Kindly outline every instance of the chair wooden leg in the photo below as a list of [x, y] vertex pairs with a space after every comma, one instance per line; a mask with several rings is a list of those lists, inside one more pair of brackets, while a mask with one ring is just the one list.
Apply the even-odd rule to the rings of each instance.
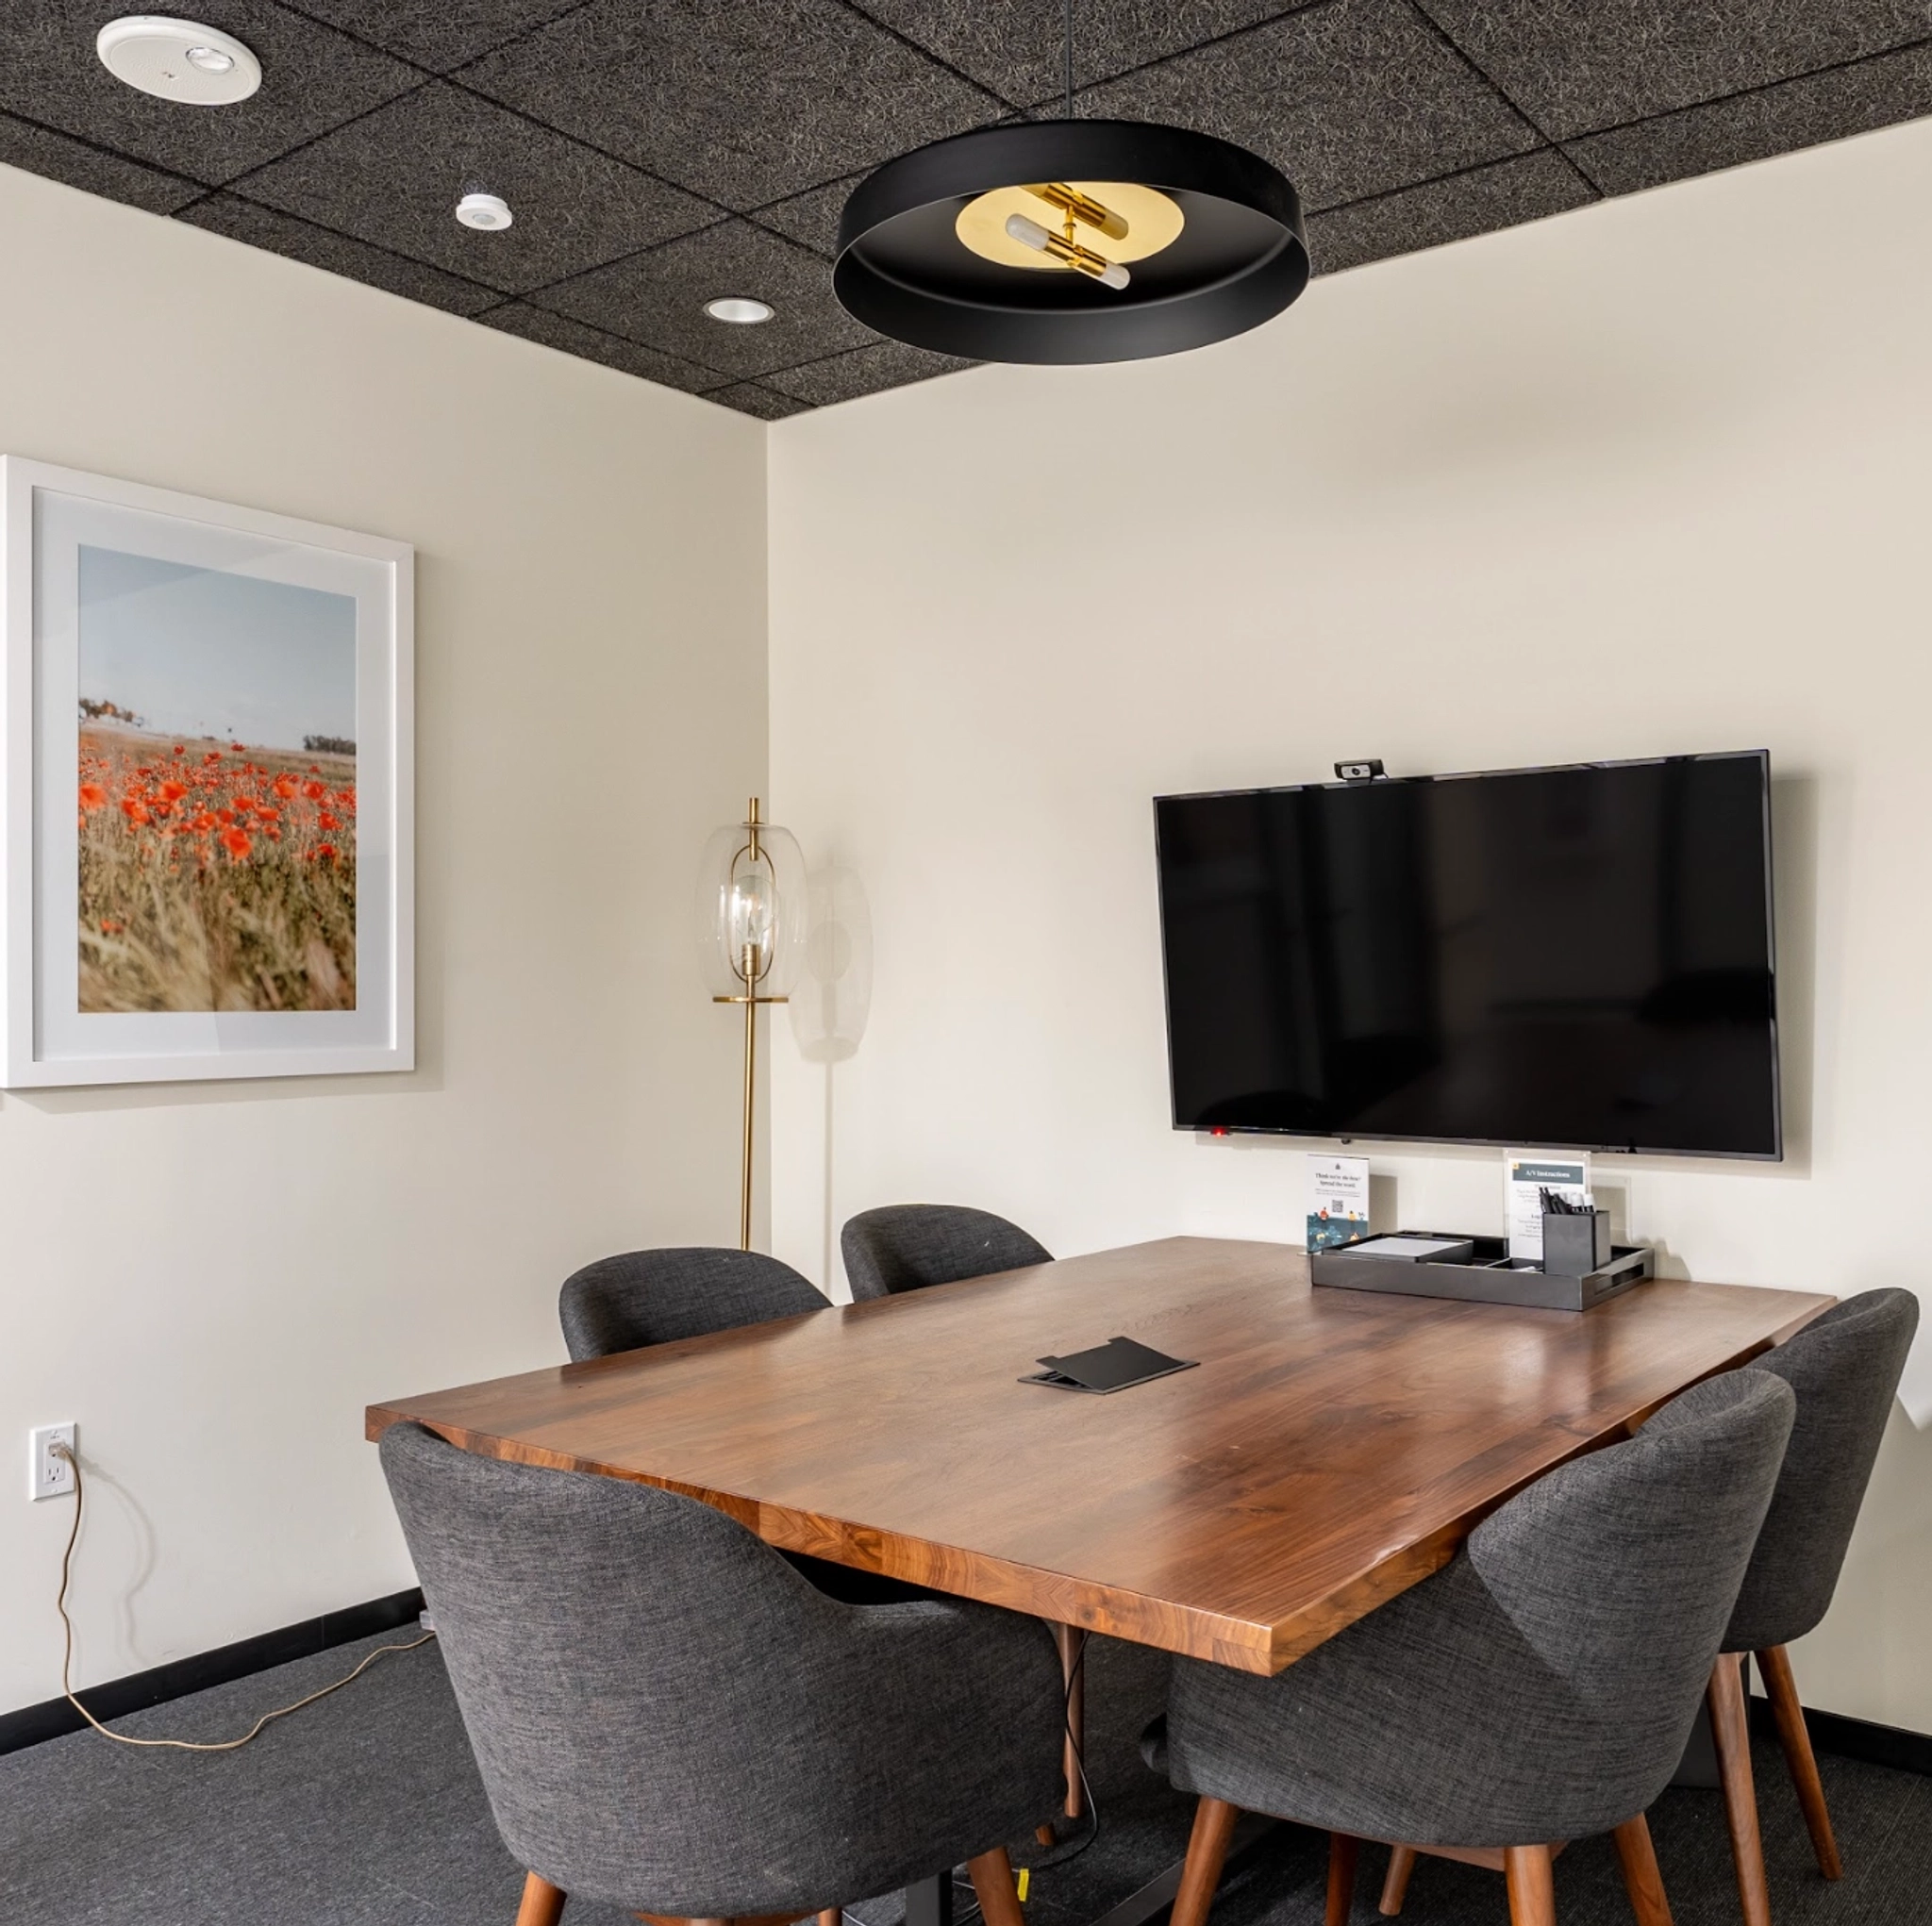
[[1405, 1902], [1408, 1884], [1416, 1864], [1417, 1854], [1415, 1849], [1400, 1844], [1393, 1846], [1379, 1901], [1379, 1911], [1384, 1916], [1394, 1917], [1399, 1915]]
[[567, 1895], [534, 1871], [528, 1871], [515, 1926], [558, 1926]]
[[1779, 1738], [1811, 1838], [1820, 1870], [1828, 1881], [1840, 1879], [1842, 1867], [1833, 1832], [1828, 1808], [1786, 1648], [1779, 1646], [1759, 1651], [1756, 1655], [1775, 1719]]
[[1512, 1926], [1556, 1926], [1552, 1851], [1548, 1846], [1509, 1846], [1505, 1852], [1505, 1868]]
[[1172, 1909], [1170, 1926], [1204, 1926], [1240, 1815], [1239, 1807], [1216, 1799], [1203, 1798], [1197, 1805], [1179, 1888]]
[[1741, 1654], [1722, 1654], [1716, 1664], [1707, 1692], [1740, 1901], [1745, 1926], [1770, 1926], [1770, 1909], [1751, 1763], [1747, 1714], [1741, 1672]]
[[841, 1926], [842, 1917], [842, 1908], [834, 1907], [821, 1910], [817, 1915], [817, 1926]]
[[1007, 1849], [997, 1848], [969, 1860], [968, 1869], [986, 1926], [1024, 1926], [1024, 1918]]
[[1348, 1926], [1353, 1901], [1360, 1841], [1353, 1835], [1332, 1831], [1328, 1838], [1330, 1844], [1324, 1926]]
[[1644, 1814], [1640, 1814], [1614, 1829], [1613, 1838], [1633, 1912], [1639, 1926], [1674, 1926]]
[[1042, 1822], [1036, 1830], [1036, 1842], [1043, 1847], [1051, 1847], [1056, 1843], [1057, 1835], [1055, 1829], [1051, 1822]]
[[1088, 1635], [1082, 1630], [1067, 1624], [1055, 1624], [1052, 1628], [1060, 1657], [1065, 1686], [1065, 1721], [1064, 1769], [1067, 1785], [1065, 1815], [1073, 1819], [1082, 1817], [1085, 1807], [1081, 1763], [1085, 1741], [1084, 1719], [1084, 1668], [1081, 1661]]

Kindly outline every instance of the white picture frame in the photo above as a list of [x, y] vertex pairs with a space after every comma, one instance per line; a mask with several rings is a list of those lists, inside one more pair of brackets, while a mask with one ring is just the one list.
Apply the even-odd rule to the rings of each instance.
[[[413, 549], [405, 543], [8, 455], [0, 463], [0, 1049], [7, 1088], [396, 1071], [414, 1069]], [[145, 691], [140, 709], [88, 689], [106, 675]]]

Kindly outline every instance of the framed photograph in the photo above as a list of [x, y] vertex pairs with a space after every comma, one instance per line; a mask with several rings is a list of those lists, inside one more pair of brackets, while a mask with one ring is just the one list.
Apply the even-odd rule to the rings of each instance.
[[8, 457], [0, 459], [0, 1017], [7, 1088], [361, 1072], [413, 1069], [412, 549], [402, 543]]

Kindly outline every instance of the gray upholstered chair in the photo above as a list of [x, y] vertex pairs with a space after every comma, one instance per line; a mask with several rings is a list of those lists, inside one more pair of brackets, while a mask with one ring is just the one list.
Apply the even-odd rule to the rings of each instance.
[[1743, 1653], [1755, 1653], [1821, 1871], [1827, 1880], [1840, 1877], [1841, 1865], [1786, 1647], [1818, 1626], [1830, 1604], [1919, 1319], [1919, 1302], [1911, 1292], [1894, 1288], [1870, 1291], [1840, 1303], [1747, 1369], [1782, 1377], [1796, 1393], [1796, 1419], [1778, 1483], [1712, 1674], [1707, 1701], [1743, 1909], [1749, 1926], [1768, 1926], [1770, 1912], [1752, 1776], [1742, 1666]]
[[1241, 1808], [1298, 1820], [1331, 1833], [1329, 1926], [1348, 1920], [1359, 1839], [1401, 1842], [1506, 1870], [1514, 1926], [1554, 1926], [1553, 1851], [1574, 1838], [1612, 1831], [1640, 1926], [1665, 1926], [1669, 1917], [1643, 1813], [1672, 1777], [1721, 1643], [1776, 1480], [1795, 1403], [1788, 1386], [1762, 1372], [1737, 1372], [1695, 1387], [1657, 1413], [1634, 1438], [1561, 1466], [1482, 1521], [1453, 1562], [1269, 1679], [1187, 1658], [1175, 1663], [1167, 1730], [1169, 1773], [1176, 1787], [1201, 1796], [1172, 1926], [1203, 1926]]
[[703, 1920], [816, 1912], [968, 1865], [989, 1926], [1021, 1926], [1005, 1845], [1052, 1809], [1058, 1792], [1061, 1682], [1053, 1644], [1038, 1621], [957, 1599], [858, 1607], [825, 1598], [737, 1521], [691, 1499], [623, 1480], [528, 1467], [471, 1454], [406, 1421], [382, 1435], [380, 1455], [500, 1833], [527, 1875], [520, 1926], [555, 1926], [568, 1893], [662, 1918]]
[[580, 1362], [612, 1353], [830, 1307], [828, 1300], [790, 1266], [761, 1254], [724, 1248], [686, 1247], [635, 1252], [605, 1258], [580, 1269], [565, 1281], [559, 1295], [559, 1316], [572, 1361]]
[[[559, 1292], [559, 1316], [570, 1358], [577, 1362], [831, 1307], [828, 1300], [790, 1266], [762, 1254], [720, 1247], [673, 1247], [617, 1254], [584, 1267], [566, 1280]], [[930, 1594], [904, 1583], [798, 1552], [779, 1553], [822, 1590], [850, 1602], [874, 1603], [926, 1597]]]
[[[854, 1302], [866, 1302], [942, 1284], [958, 1282], [1053, 1261], [1051, 1253], [1023, 1229], [996, 1214], [965, 1205], [907, 1204], [874, 1208], [849, 1219], [841, 1230], [841, 1248]], [[1081, 1753], [1084, 1743], [1084, 1634], [1071, 1626], [1056, 1627], [1065, 1684], [1067, 1736], [1065, 1758], [1067, 1791], [1064, 1812], [1078, 1818], [1084, 1808]], [[1042, 1844], [1053, 1841], [1053, 1828], [1043, 1824], [1038, 1834]]]
[[843, 1226], [840, 1242], [854, 1301], [873, 1300], [907, 1291], [1051, 1262], [1051, 1254], [1022, 1228], [992, 1213], [965, 1206], [915, 1204], [880, 1207], [858, 1214]]

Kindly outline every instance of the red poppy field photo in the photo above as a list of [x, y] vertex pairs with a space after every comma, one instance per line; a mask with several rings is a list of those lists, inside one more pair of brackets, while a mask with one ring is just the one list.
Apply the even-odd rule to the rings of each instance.
[[344, 596], [92, 548], [82, 548], [78, 783], [78, 1007], [84, 1012], [352, 1010], [356, 1005], [356, 791], [354, 601]]
[[339, 1009], [355, 1006], [355, 761], [353, 755], [284, 754], [237, 743], [176, 742], [137, 732], [83, 727], [80, 739], [79, 835], [80, 1009], [87, 1011]]

